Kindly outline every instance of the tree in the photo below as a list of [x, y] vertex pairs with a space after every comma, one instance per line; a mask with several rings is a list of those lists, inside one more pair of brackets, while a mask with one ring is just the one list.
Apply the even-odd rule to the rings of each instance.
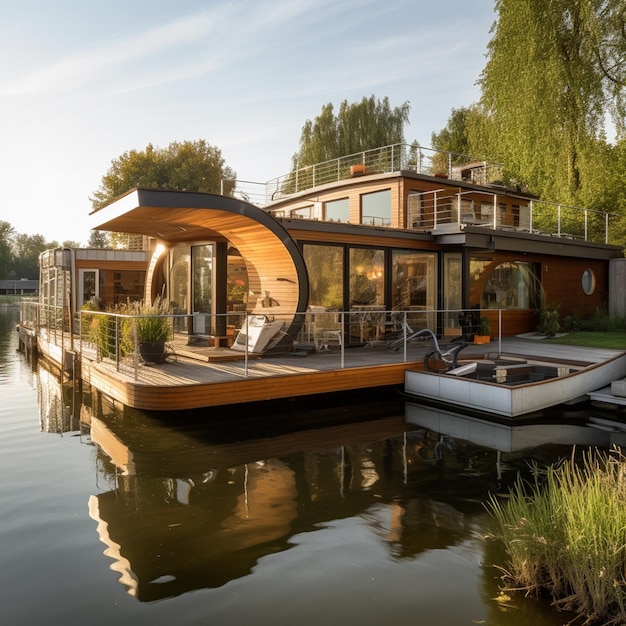
[[12, 240], [15, 234], [13, 226], [9, 223], [5, 221], [0, 221], [0, 278], [5, 279], [9, 279], [15, 277], [13, 252], [12, 251]]
[[482, 115], [479, 107], [475, 106], [452, 109], [446, 127], [438, 133], [431, 133], [431, 147], [439, 151], [433, 156], [432, 164], [435, 171], [446, 172], [448, 168], [448, 153], [452, 153], [452, 164], [460, 164], [469, 156], [481, 157], [484, 152], [480, 148], [473, 146], [471, 131], [480, 124], [479, 119]]
[[90, 235], [87, 246], [89, 248], [104, 249], [109, 247], [109, 237], [107, 233], [102, 231], [95, 230], [91, 230]]
[[320, 114], [313, 121], [307, 120], [302, 129], [299, 152], [293, 156], [293, 168], [296, 169], [364, 151], [393, 144], [404, 143], [404, 126], [409, 120], [410, 105], [408, 101], [392, 109], [386, 96], [383, 100], [377, 100], [373, 95], [369, 98], [364, 97], [360, 102], [350, 104], [344, 99], [336, 116], [332, 102], [324, 105]]
[[94, 209], [99, 209], [117, 197], [136, 187], [194, 191], [231, 195], [236, 183], [236, 174], [225, 164], [219, 149], [210, 145], [204, 139], [195, 141], [174, 142], [164, 149], [156, 148], [150, 143], [144, 151], [131, 150], [114, 159], [107, 173], [103, 176], [100, 188], [93, 194], [92, 205]]
[[496, 0], [498, 17], [488, 49], [488, 60], [479, 82], [482, 90], [480, 123], [471, 129], [469, 135], [472, 144], [480, 143], [481, 151], [505, 163], [510, 177], [523, 180], [535, 191], [554, 200], [576, 203], [586, 186], [585, 179], [592, 175], [587, 168], [597, 161], [598, 142], [605, 141], [604, 131], [606, 110], [620, 111], [623, 103], [626, 46], [623, 2], [614, 0]]
[[[80, 242], [79, 242], [72, 240], [65, 240], [61, 243], [61, 247], [66, 248], [80, 248], [81, 246]], [[48, 246], [51, 247], [53, 246]]]
[[440, 151], [453, 153], [456, 155], [470, 155], [471, 151], [467, 126], [467, 119], [470, 114], [470, 109], [465, 107], [457, 109], [452, 109], [451, 114], [448, 120], [446, 127], [438, 133], [431, 133], [431, 147]]
[[39, 255], [45, 250], [58, 247], [58, 243], [55, 241], [48, 243], [43, 236], [39, 234], [34, 235], [18, 234], [14, 238], [13, 245], [15, 274], [16, 278], [38, 279], [39, 275]]

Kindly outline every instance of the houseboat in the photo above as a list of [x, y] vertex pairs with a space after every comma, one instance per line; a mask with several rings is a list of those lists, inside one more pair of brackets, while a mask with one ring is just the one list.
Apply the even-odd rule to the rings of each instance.
[[[124, 275], [126, 260], [113, 253], [107, 272], [102, 260], [67, 264], [74, 315], [88, 299], [114, 305], [117, 297], [166, 300], [174, 317], [173, 330], [191, 346], [204, 344], [250, 356], [279, 347], [281, 352], [304, 353], [297, 347], [308, 345], [316, 352], [341, 351], [342, 359], [348, 348], [373, 346], [392, 334], [427, 327], [443, 339], [463, 334], [471, 340], [481, 318], [489, 323], [492, 336], [505, 337], [536, 330], [540, 309], [557, 306], [561, 316], [588, 317], [609, 304], [611, 265], [622, 260], [622, 247], [611, 242], [611, 215], [544, 203], [524, 189], [503, 186], [500, 166], [487, 162], [397, 144], [297, 170], [259, 186], [255, 201], [196, 192], [136, 188], [90, 215], [92, 229], [125, 233], [145, 242], [143, 259], [132, 261], [132, 275]], [[390, 377], [372, 375], [350, 376], [335, 389], [403, 383], [407, 352], [401, 366]], [[265, 395], [298, 395], [335, 390], [331, 383], [315, 384], [267, 388]], [[265, 322], [275, 325], [261, 348], [252, 344], [254, 326]], [[50, 304], [51, 288], [42, 286], [42, 304]], [[206, 389], [194, 400], [198, 407], [207, 401]]]

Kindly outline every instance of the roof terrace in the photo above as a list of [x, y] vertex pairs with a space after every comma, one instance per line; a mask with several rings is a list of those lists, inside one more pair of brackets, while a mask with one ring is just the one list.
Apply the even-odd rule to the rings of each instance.
[[[503, 186], [503, 165], [460, 154], [440, 151], [415, 145], [396, 144], [361, 152], [313, 165], [295, 169], [289, 173], [262, 183], [238, 181], [234, 195], [262, 207], [267, 207], [274, 202], [286, 199], [320, 186], [361, 176], [406, 171], [442, 179], [442, 189], [412, 195], [409, 199], [407, 229], [430, 230], [442, 225], [454, 223], [515, 230], [602, 243], [612, 243], [610, 226], [617, 223], [617, 215], [609, 213], [528, 198], [528, 202], [520, 203], [519, 214], [511, 217], [510, 213], [505, 217], [501, 209], [504, 196], [512, 191]], [[461, 182], [486, 188], [478, 192], [465, 189], [454, 192], [445, 186], [444, 180]], [[324, 221], [324, 215], [317, 214], [310, 219]], [[480, 199], [470, 197], [472, 193], [480, 195]], [[375, 225], [389, 225], [383, 222]]]

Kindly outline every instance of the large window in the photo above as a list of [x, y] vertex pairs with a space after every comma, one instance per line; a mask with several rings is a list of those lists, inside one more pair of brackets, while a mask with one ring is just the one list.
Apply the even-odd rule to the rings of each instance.
[[309, 305], [328, 309], [343, 310], [343, 246], [335, 245], [303, 244], [303, 254], [309, 277]]
[[211, 244], [205, 244], [191, 247], [191, 252], [193, 287], [193, 292], [192, 296], [194, 319], [194, 332], [204, 334], [211, 334], [212, 294], [213, 247]]
[[170, 303], [176, 313], [189, 313], [188, 307], [190, 264], [190, 249], [188, 245], [177, 246], [172, 249], [170, 255], [170, 271], [168, 289]]
[[391, 309], [401, 311], [408, 311], [408, 322], [415, 329], [426, 327], [434, 328], [436, 303], [436, 254], [432, 253], [415, 252], [394, 250], [392, 256], [391, 305]]
[[459, 318], [462, 307], [462, 258], [460, 253], [444, 253], [443, 258], [443, 304], [444, 312], [444, 327], [449, 329], [460, 328]]
[[326, 221], [330, 221], [348, 223], [349, 221], [349, 199], [347, 198], [336, 200], [325, 202], [325, 217]]
[[384, 286], [385, 282], [384, 269], [384, 250], [371, 248], [351, 248], [349, 252], [350, 266], [349, 280], [350, 298], [350, 308], [367, 306], [372, 307], [384, 308]]
[[473, 257], [470, 262], [470, 304], [482, 308], [509, 309], [519, 309], [538, 308], [540, 304], [541, 287], [539, 277], [539, 269], [537, 264], [525, 262], [498, 262], [488, 258]]
[[391, 190], [387, 190], [361, 195], [361, 224], [380, 226], [388, 226], [391, 222]]

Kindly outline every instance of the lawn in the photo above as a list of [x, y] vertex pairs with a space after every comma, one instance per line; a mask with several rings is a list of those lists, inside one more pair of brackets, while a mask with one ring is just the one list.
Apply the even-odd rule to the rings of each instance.
[[559, 337], [548, 339], [546, 341], [557, 344], [613, 349], [626, 351], [626, 332], [608, 331], [586, 331], [582, 332], [572, 332]]

